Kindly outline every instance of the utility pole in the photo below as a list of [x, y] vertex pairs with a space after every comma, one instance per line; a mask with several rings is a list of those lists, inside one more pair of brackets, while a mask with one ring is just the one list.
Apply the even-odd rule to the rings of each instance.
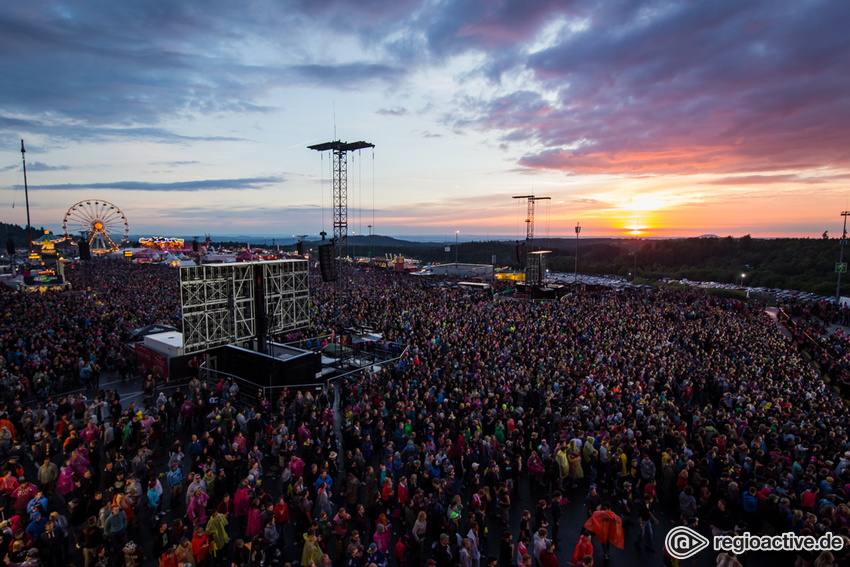
[[635, 283], [636, 273], [637, 253], [637, 251], [636, 251], [632, 253], [634, 257], [634, 266], [632, 274], [632, 281], [633, 285]]
[[26, 151], [24, 145], [24, 140], [21, 138], [21, 150], [23, 166], [23, 170], [25, 190], [25, 195], [27, 215], [27, 231], [28, 239], [29, 255], [32, 256], [33, 251], [32, 244], [31, 227], [30, 212], [28, 196], [28, 188], [26, 170], [25, 155]]
[[372, 250], [372, 231], [373, 225], [369, 224], [371, 225], [366, 225], [369, 230], [369, 254], [368, 254], [371, 264]]
[[575, 261], [574, 264], [574, 283], [577, 282], [577, 273], [578, 253], [578, 249], [579, 235], [581, 231], [580, 222], [577, 222], [575, 229], [576, 239]]
[[840, 305], [840, 299], [841, 277], [843, 271], [846, 271], [846, 267], [843, 262], [843, 255], [844, 249], [847, 239], [847, 217], [850, 216], [850, 211], [842, 211], [841, 214], [844, 218], [844, 224], [842, 236], [840, 243], [840, 259], [838, 265], [835, 267], [838, 274], [838, 278], [836, 294], [836, 305]]

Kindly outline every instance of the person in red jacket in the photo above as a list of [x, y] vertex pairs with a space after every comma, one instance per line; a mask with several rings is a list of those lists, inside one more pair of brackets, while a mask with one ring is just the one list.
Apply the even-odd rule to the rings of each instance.
[[174, 546], [172, 546], [161, 556], [160, 560], [159, 567], [178, 567], [178, 560], [176, 555]]
[[290, 513], [289, 506], [283, 497], [280, 497], [275, 505], [273, 509], [274, 521], [275, 528], [279, 536], [278, 541], [278, 546], [282, 551], [285, 547], [284, 536], [284, 526], [290, 522]]
[[195, 530], [191, 544], [192, 546], [192, 551], [195, 561], [196, 567], [205, 567], [212, 562], [207, 560], [212, 558], [210, 554], [211, 543], [211, 539], [205, 532], [203, 526], [198, 526]]
[[410, 537], [405, 533], [398, 541], [394, 548], [394, 553], [398, 566], [405, 566], [408, 553], [411, 547]]
[[582, 534], [579, 539], [578, 543], [576, 545], [570, 562], [574, 565], [583, 559], [586, 555], [593, 555], [593, 545], [590, 536]]
[[407, 484], [407, 479], [405, 476], [401, 476], [397, 489], [397, 501], [400, 508], [403, 508], [406, 503], [409, 499], [409, 492]]

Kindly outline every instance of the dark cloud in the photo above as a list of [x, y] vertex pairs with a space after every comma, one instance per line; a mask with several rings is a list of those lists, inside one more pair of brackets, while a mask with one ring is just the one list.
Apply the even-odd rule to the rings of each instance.
[[[26, 167], [28, 172], [62, 171], [71, 169], [70, 167], [65, 165], [55, 166], [36, 161], [31, 162], [27, 162]], [[0, 169], [0, 171], [7, 171], [11, 170], [22, 169], [23, 164], [16, 165], [10, 165]]]
[[202, 191], [235, 190], [258, 189], [271, 185], [285, 182], [284, 177], [272, 176], [267, 177], [232, 179], [216, 179], [165, 183], [149, 182], [125, 181], [86, 184], [81, 183], [34, 185], [30, 188], [42, 190], [66, 190], [95, 189], [141, 191], [185, 192]]
[[400, 107], [394, 108], [383, 108], [376, 111], [377, 114], [385, 116], [405, 116], [409, 114], [409, 112], [406, 108]]
[[[273, 110], [258, 101], [272, 89], [290, 86], [331, 86], [344, 89], [360, 88], [370, 81], [395, 82], [404, 71], [390, 64], [371, 61], [339, 63], [318, 60], [299, 46], [299, 39], [310, 33], [323, 20], [268, 0], [240, 6], [220, 0], [179, 3], [155, 0], [139, 4], [104, 3], [93, 0], [83, 0], [69, 4], [45, 0], [34, 5], [11, 5], [0, 14], [0, 33], [5, 38], [0, 48], [0, 69], [4, 77], [4, 88], [0, 90], [0, 104], [20, 127], [47, 125], [55, 138], [76, 139], [82, 124], [120, 129], [123, 134], [172, 138], [167, 125], [172, 119], [221, 113], [263, 113]], [[257, 37], [280, 50], [280, 59], [267, 58], [256, 64], [241, 45]]]
[[[4, 129], [32, 134], [42, 135], [52, 140], [60, 141], [67, 140], [78, 142], [96, 142], [121, 140], [138, 141], [153, 141], [171, 143], [185, 143], [199, 141], [221, 142], [226, 141], [244, 141], [243, 138], [228, 136], [188, 136], [177, 133], [165, 128], [151, 127], [126, 127], [85, 123], [68, 122], [47, 116], [44, 120], [38, 119], [19, 119], [0, 115], [0, 129]], [[38, 149], [27, 144], [28, 153]]]
[[[680, 2], [651, 2], [642, 9], [607, 21], [598, 15], [611, 13], [602, 9], [583, 31], [566, 35], [552, 47], [528, 57], [527, 65], [546, 86], [560, 93], [557, 106], [541, 121], [533, 111], [544, 103], [532, 96], [481, 102], [480, 127], [502, 130], [505, 139], [535, 140], [543, 149], [522, 158], [523, 166], [589, 173], [676, 173], [780, 170], [806, 165], [810, 167], [847, 167], [850, 138], [850, 78], [844, 70], [850, 65], [850, 43], [841, 23], [850, 15], [846, 3], [816, 2], [802, 10], [793, 2], [730, 2]], [[528, 117], [524, 120], [504, 120], [505, 115]]]
[[[0, 127], [18, 132], [43, 134], [57, 140], [144, 139], [179, 143], [197, 140], [234, 140], [228, 137], [184, 137], [169, 124], [176, 119], [234, 114], [262, 114], [277, 110], [262, 103], [271, 91], [304, 86], [349, 91], [378, 87], [393, 96], [412, 72], [470, 54], [481, 62], [471, 74], [454, 78], [463, 84], [449, 108], [441, 107], [439, 123], [458, 134], [474, 128], [492, 134], [494, 148], [525, 148], [520, 166], [580, 173], [759, 173], [804, 168], [844, 168], [850, 159], [850, 35], [844, 30], [850, 18], [850, 2], [773, 0], [695, 2], [687, 0], [449, 0], [439, 2], [360, 0], [233, 3], [225, 0], [129, 3], [82, 0], [71, 3], [44, 1], [6, 5], [0, 16], [0, 70], [3, 74]], [[469, 94], [476, 78], [488, 79], [498, 95]], [[403, 116], [409, 111], [388, 101], [377, 114]], [[253, 58], [249, 47], [257, 42], [261, 54]], [[533, 78], [515, 89], [518, 77]], [[344, 49], [354, 41], [362, 51]]]
[[577, 2], [553, 0], [504, 0], [497, 2], [486, 0], [460, 0], [441, 3], [438, 9], [422, 10], [412, 15], [411, 28], [423, 31], [425, 45], [432, 55], [444, 57], [472, 49], [494, 52], [513, 51], [523, 42], [532, 39], [541, 26], [557, 16], [574, 12]]
[[401, 68], [383, 64], [375, 64], [353, 63], [355, 64], [327, 65], [311, 64], [287, 67], [287, 71], [298, 78], [300, 82], [312, 85], [334, 86], [338, 88], [358, 89], [364, 87], [363, 82], [375, 81], [392, 82], [400, 79], [405, 73]]

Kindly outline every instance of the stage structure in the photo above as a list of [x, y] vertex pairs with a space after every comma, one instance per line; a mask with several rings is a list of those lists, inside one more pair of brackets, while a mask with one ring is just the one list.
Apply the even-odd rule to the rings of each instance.
[[550, 197], [537, 197], [533, 195], [514, 196], [513, 199], [527, 199], [527, 216], [526, 220], [527, 232], [523, 252], [526, 275], [525, 283], [528, 285], [538, 285], [542, 284], [545, 274], [545, 256], [550, 251], [533, 251], [535, 202], [542, 200], [550, 200]]
[[270, 335], [287, 333], [309, 325], [309, 301], [308, 264], [306, 260], [285, 260], [247, 263], [210, 264], [180, 268], [181, 303], [182, 307], [184, 351], [188, 355], [227, 345], [242, 345], [256, 338], [260, 352], [265, 352], [266, 339]]
[[363, 141], [349, 143], [338, 140], [309, 146], [309, 150], [326, 151], [331, 150], [333, 154], [333, 232], [334, 256], [336, 260], [336, 290], [339, 294], [345, 285], [346, 280], [343, 276], [343, 268], [345, 264], [345, 259], [348, 255], [348, 242], [347, 235], [348, 223], [347, 210], [348, 206], [347, 187], [347, 152], [370, 148], [375, 148], [374, 144]]

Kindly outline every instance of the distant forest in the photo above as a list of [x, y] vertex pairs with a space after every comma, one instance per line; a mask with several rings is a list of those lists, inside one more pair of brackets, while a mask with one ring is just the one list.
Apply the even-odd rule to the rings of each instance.
[[[10, 234], [17, 248], [28, 248], [27, 239], [28, 237], [26, 228], [17, 225], [0, 222], [0, 242], [2, 242], [2, 251], [5, 251], [7, 242]], [[43, 235], [45, 230], [43, 227], [37, 228], [33, 225], [31, 229], [33, 239], [37, 239]]]
[[[699, 238], [649, 240], [637, 238], [619, 239], [578, 238], [578, 269], [580, 273], [599, 275], [617, 275], [627, 279], [636, 268], [636, 282], [666, 278], [741, 284], [742, 273], [747, 286], [798, 290], [831, 296], [836, 292], [837, 277], [835, 266], [839, 259], [841, 241], [837, 238], [805, 239], [794, 238], [756, 239], [748, 235], [740, 238], [703, 237]], [[455, 244], [408, 242], [380, 236], [369, 237], [349, 236], [350, 254], [359, 256], [398, 255], [419, 259], [422, 263], [455, 262]], [[487, 242], [460, 242], [457, 252], [457, 260], [462, 263], [494, 263], [498, 267], [522, 268], [517, 258], [517, 241], [491, 241]], [[534, 250], [550, 250], [547, 267], [552, 271], [573, 272], [576, 266], [576, 239], [535, 239]], [[842, 277], [842, 295], [850, 295], [850, 274]], [[306, 247], [316, 246], [317, 242], [305, 242]], [[843, 260], [850, 256], [849, 247]]]

